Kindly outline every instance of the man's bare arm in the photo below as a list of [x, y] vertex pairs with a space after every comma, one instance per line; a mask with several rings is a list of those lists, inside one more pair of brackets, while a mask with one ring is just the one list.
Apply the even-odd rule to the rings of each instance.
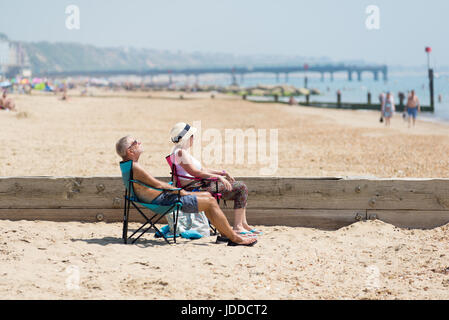
[[161, 189], [167, 189], [175, 191], [175, 188], [171, 185], [155, 178], [149, 173], [139, 164], [135, 162], [133, 164], [133, 171], [134, 179], [154, 188]]

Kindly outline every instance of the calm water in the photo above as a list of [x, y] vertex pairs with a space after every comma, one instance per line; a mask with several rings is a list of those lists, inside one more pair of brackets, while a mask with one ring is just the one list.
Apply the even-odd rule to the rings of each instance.
[[[427, 73], [390, 73], [388, 81], [386, 83], [381, 79], [375, 82], [371, 74], [363, 74], [364, 78], [359, 82], [355, 76], [353, 81], [348, 81], [346, 74], [335, 75], [333, 82], [327, 76], [323, 82], [319, 76], [311, 74], [308, 77], [308, 88], [316, 88], [320, 90], [321, 96], [311, 96], [311, 101], [335, 102], [337, 89], [342, 91], [342, 102], [359, 102], [366, 103], [368, 90], [372, 95], [372, 103], [377, 103], [379, 94], [383, 91], [384, 92], [390, 91], [394, 94], [395, 102], [399, 104], [398, 92], [407, 92], [414, 89], [422, 105], [430, 105]], [[437, 74], [434, 81], [435, 95], [435, 114], [424, 114], [421, 116], [429, 119], [449, 121], [449, 73], [444, 74]], [[288, 84], [297, 87], [304, 87], [304, 75], [299, 74], [295, 76], [291, 74], [287, 83], [284, 76], [279, 76], [279, 83], [274, 75], [246, 75], [242, 82], [239, 76], [237, 80], [240, 86], [245, 87], [255, 86], [259, 84]], [[230, 76], [219, 78], [202, 80], [199, 82], [220, 85], [229, 85], [230, 81]], [[438, 94], [442, 94], [442, 103], [438, 101]], [[305, 97], [298, 97], [298, 101], [305, 101]]]

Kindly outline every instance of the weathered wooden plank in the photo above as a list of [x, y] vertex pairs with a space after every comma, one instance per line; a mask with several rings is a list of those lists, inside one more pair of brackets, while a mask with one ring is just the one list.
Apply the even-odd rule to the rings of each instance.
[[[279, 208], [288, 209], [370, 210], [433, 210], [442, 211], [449, 210], [449, 179], [413, 180], [385, 180], [351, 179], [259, 178], [249, 177], [236, 178], [245, 182], [249, 188], [248, 209], [275, 209]], [[25, 177], [23, 178], [0, 178], [0, 208], [119, 208], [123, 206], [123, 198], [124, 188], [120, 177], [89, 177], [85, 178], [65, 177], [60, 178], [46, 177]], [[161, 179], [167, 181], [167, 177]]]
[[427, 211], [405, 210], [367, 210], [367, 219], [377, 219], [396, 226], [401, 228], [422, 229], [430, 229], [438, 227], [449, 223], [449, 211]]
[[25, 177], [21, 178], [0, 178], [0, 208], [108, 208], [116, 208], [120, 207], [124, 192], [124, 186], [119, 177], [96, 177], [88, 178], [66, 177], [57, 178], [51, 177]]
[[283, 178], [268, 180], [257, 180], [241, 178], [246, 182], [249, 190], [248, 207], [253, 208], [277, 208], [324, 209], [377, 209], [444, 210], [449, 209], [449, 180], [445, 179], [425, 180], [370, 180], [366, 179], [356, 180], [306, 180]]
[[[71, 221], [86, 222], [97, 222], [101, 221], [108, 222], [119, 222], [123, 221], [123, 209], [104, 209], [98, 208], [94, 209], [82, 208], [61, 208], [57, 209], [53, 208], [44, 209], [24, 208], [22, 209], [0, 209], [0, 218], [4, 220], [18, 221], [21, 220], [40, 220], [44, 221], [67, 222]], [[144, 220], [142, 216], [134, 209], [130, 209], [130, 222], [143, 222]]]
[[[303, 210], [281, 209], [271, 210], [257, 209], [255, 210], [248, 210], [247, 215], [248, 222], [253, 225], [264, 225], [269, 226], [280, 225], [294, 227], [310, 227], [328, 230], [334, 230], [358, 221], [358, 219], [366, 220], [366, 212], [362, 211], [346, 210]], [[107, 222], [123, 222], [123, 209], [84, 209], [80, 208], [44, 209], [39, 209], [25, 208], [23, 209], [0, 209], [0, 215], [1, 219], [16, 221], [23, 220], [38, 220], [63, 222], [67, 221], [94, 222], [102, 221]], [[143, 222], [145, 221], [136, 210], [131, 210], [130, 215], [130, 222]], [[233, 209], [224, 209], [225, 214], [232, 225], [233, 217]], [[166, 219], [162, 219], [160, 223], [166, 223]], [[98, 219], [100, 214], [102, 219]]]
[[[362, 220], [366, 219], [366, 210], [310, 210], [288, 209], [247, 209], [247, 219], [249, 224], [254, 225], [274, 226], [279, 225], [293, 227], [299, 227], [316, 228], [326, 230], [336, 230], [340, 228]], [[232, 209], [225, 209], [223, 210], [231, 224], [234, 220]]]

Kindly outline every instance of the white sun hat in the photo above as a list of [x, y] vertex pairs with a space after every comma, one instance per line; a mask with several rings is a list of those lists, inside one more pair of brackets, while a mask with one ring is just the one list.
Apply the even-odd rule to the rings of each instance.
[[171, 130], [170, 131], [170, 137], [172, 142], [176, 144], [181, 144], [187, 141], [197, 130], [196, 128], [189, 125], [189, 124], [182, 122], [178, 122], [180, 123], [175, 124]]

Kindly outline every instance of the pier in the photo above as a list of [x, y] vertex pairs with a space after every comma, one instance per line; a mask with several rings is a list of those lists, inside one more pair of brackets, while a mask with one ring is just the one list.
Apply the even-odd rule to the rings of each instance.
[[321, 74], [321, 79], [323, 82], [328, 74], [330, 80], [333, 81], [335, 73], [346, 73], [348, 81], [353, 81], [355, 75], [358, 81], [362, 81], [362, 75], [365, 73], [371, 73], [374, 80], [378, 81], [381, 75], [384, 81], [388, 81], [388, 67], [385, 65], [357, 65], [339, 64], [311, 65], [284, 66], [269, 66], [247, 67], [206, 67], [190, 68], [168, 69], [127, 70], [83, 70], [43, 72], [38, 75], [42, 77], [71, 77], [76, 76], [99, 77], [124, 76], [126, 75], [145, 76], [153, 76], [168, 75], [170, 79], [175, 75], [195, 76], [198, 79], [200, 75], [209, 74], [227, 74], [232, 75], [233, 83], [237, 83], [238, 77], [242, 83], [246, 74], [261, 73], [275, 74], [278, 80], [280, 75], [284, 75], [288, 83], [289, 73], [303, 73], [308, 74], [313, 73], [317, 73]]

